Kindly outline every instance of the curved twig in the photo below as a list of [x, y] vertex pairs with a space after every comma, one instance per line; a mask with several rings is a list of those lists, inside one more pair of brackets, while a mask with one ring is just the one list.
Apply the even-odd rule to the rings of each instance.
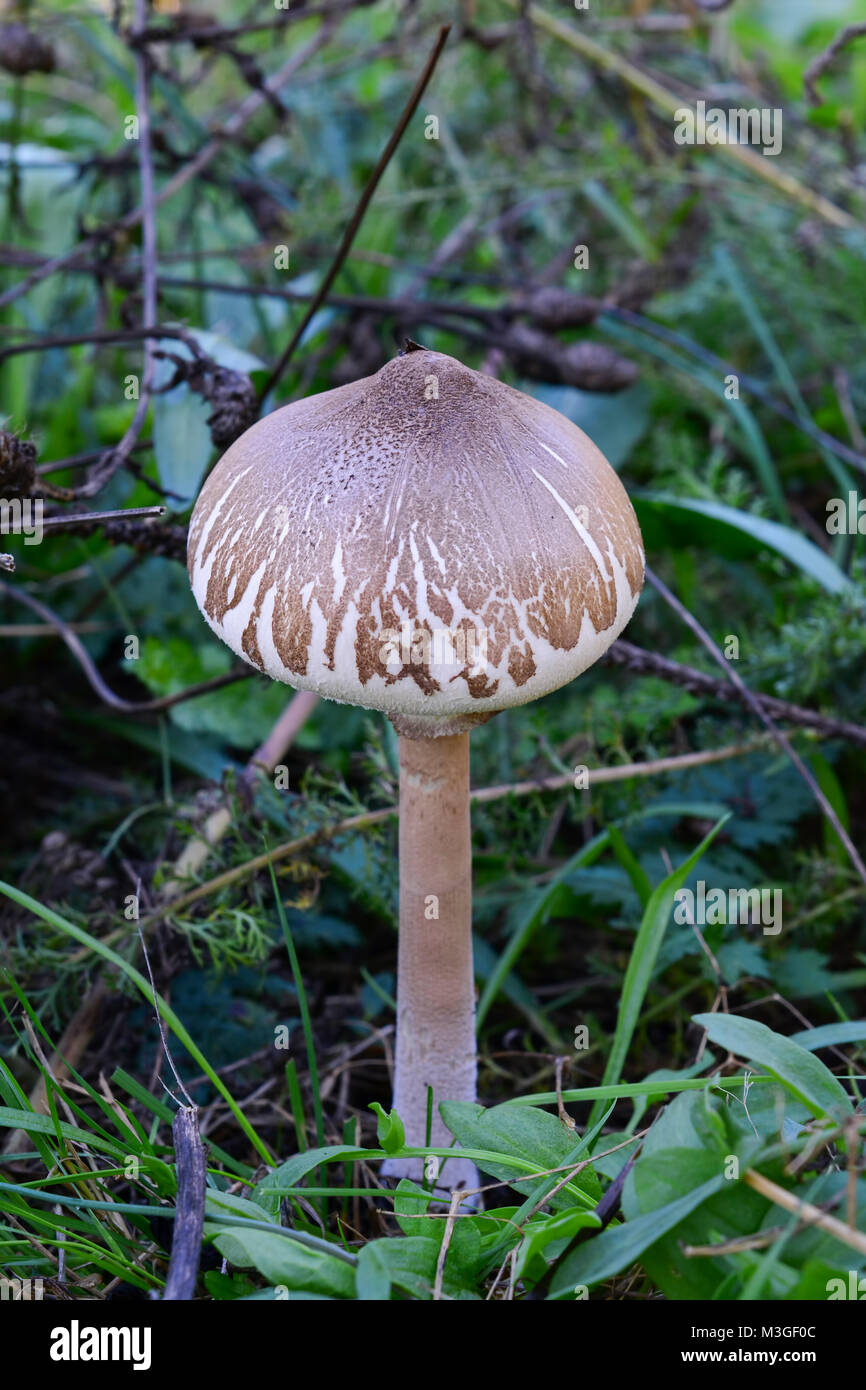
[[81, 667], [88, 683], [104, 704], [122, 713], [136, 715], [160, 712], [189, 699], [206, 694], [256, 674], [253, 670], [236, 669], [173, 694], [146, 701], [130, 702], [118, 696], [107, 686], [86, 649], [70, 626], [47, 606], [31, 595], [0, 580], [0, 591], [19, 601], [36, 613], [56, 630]]
[[[281, 860], [312, 849], [343, 834], [368, 828], [398, 815], [398, 805], [360, 813], [283, 843], [240, 864], [191, 889], [165, 907], [156, 910], [141, 920], [143, 926], [165, 916], [167, 911], [174, 913]], [[640, 763], [591, 769], [589, 775], [590, 785], [604, 784], [709, 764], [756, 751], [765, 741], [760, 739], [748, 743]], [[518, 796], [573, 787], [573, 773], [477, 789], [469, 793], [472, 804], [490, 802], [511, 795]], [[113, 936], [104, 939], [109, 943]]]
[[[601, 659], [606, 664], [624, 667], [639, 674], [651, 673], [693, 693], [728, 704], [739, 702], [740, 697], [730, 681], [716, 678], [698, 669], [637, 646], [620, 638], [608, 650]], [[839, 737], [857, 746], [866, 747], [866, 727], [762, 693], [753, 692], [757, 701], [766, 712], [773, 717], [804, 728], [812, 728], [830, 737]]]
[[748, 688], [726, 659], [721, 651], [697, 619], [647, 566], [646, 575], [648, 581], [686, 624], [726, 673], [729, 680], [736, 689], [742, 701], [761, 722], [780, 746], [810, 790], [822, 813], [833, 827], [859, 876], [866, 884], [866, 866], [832, 806], [803, 760], [792, 746], [784, 732], [776, 725], [759, 700]]
[[815, 84], [817, 80], [828, 68], [837, 54], [856, 38], [866, 35], [866, 21], [848, 25], [839, 32], [827, 47], [810, 62], [803, 75], [803, 86], [811, 105], [820, 105], [822, 100]]

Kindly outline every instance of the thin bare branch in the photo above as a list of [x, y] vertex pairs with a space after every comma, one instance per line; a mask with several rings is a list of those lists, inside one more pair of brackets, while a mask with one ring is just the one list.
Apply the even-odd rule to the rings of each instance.
[[265, 399], [280, 379], [307, 327], [325, 299], [344, 262], [370, 202], [384, 172], [390, 162], [430, 80], [450, 32], [451, 25], [444, 25], [440, 29], [434, 46], [397, 123], [369, 179], [347, 227], [332, 263], [317, 293], [309, 305], [289, 343], [281, 355], [260, 392], [260, 399]]
[[80, 666], [88, 682], [104, 704], [124, 714], [140, 715], [160, 712], [189, 699], [212, 692], [255, 674], [251, 670], [237, 669], [170, 695], [147, 701], [137, 702], [127, 701], [116, 695], [105, 683], [86, 649], [70, 626], [46, 605], [26, 592], [0, 580], [0, 591], [34, 611], [60, 635]]
[[646, 573], [647, 579], [665, 601], [682, 619], [726, 673], [743, 702], [767, 729], [785, 753], [809, 788], [820, 809], [835, 831], [844, 847], [853, 866], [862, 880], [866, 884], [866, 866], [835, 811], [811, 772], [785, 735], [731, 666], [719, 648], [692, 613], [676, 598], [662, 581], [647, 566]]
[[[729, 680], [717, 679], [698, 669], [637, 646], [620, 638], [608, 650], [602, 659], [607, 664], [622, 666], [639, 674], [654, 674], [693, 693], [729, 704], [740, 702], [740, 696]], [[857, 746], [866, 747], [866, 727], [761, 693], [753, 692], [754, 697], [765, 711], [773, 718], [806, 728], [812, 728], [828, 736], [841, 738]]]
[[866, 21], [848, 25], [839, 32], [827, 47], [810, 62], [803, 75], [803, 86], [811, 105], [820, 105], [822, 100], [816, 86], [817, 79], [825, 73], [839, 52], [856, 39], [866, 35]]

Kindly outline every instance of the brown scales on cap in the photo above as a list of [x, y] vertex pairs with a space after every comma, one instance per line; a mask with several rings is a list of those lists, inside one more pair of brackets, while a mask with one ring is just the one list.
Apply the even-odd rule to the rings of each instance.
[[[203, 487], [190, 527], [189, 568], [195, 595], [211, 625], [245, 659], [274, 677], [338, 700], [378, 708], [429, 733], [449, 733], [560, 686], [598, 658], [631, 616], [643, 579], [643, 554], [637, 522], [623, 487], [596, 447], [571, 422], [538, 401], [449, 357], [414, 346], [372, 376], [282, 408], [255, 425], [230, 448]], [[413, 639], [438, 633], [483, 635], [485, 660], [428, 657]], [[414, 645], [387, 642], [408, 627]]]

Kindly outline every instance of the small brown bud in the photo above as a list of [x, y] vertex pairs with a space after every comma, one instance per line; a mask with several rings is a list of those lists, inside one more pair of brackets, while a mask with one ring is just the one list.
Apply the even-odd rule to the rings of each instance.
[[55, 66], [55, 56], [52, 46], [22, 23], [14, 22], [0, 25], [0, 66], [8, 72], [16, 76], [23, 76], [30, 72], [52, 72]]
[[0, 495], [7, 497], [31, 495], [36, 486], [36, 474], [35, 467], [37, 454], [35, 446], [29, 441], [19, 439], [14, 433], [0, 430]]

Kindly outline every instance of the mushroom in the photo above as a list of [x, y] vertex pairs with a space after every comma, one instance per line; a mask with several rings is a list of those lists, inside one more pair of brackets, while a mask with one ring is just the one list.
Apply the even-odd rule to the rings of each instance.
[[[273, 678], [339, 702], [383, 711], [397, 730], [400, 775], [398, 1005], [394, 1102], [411, 1146], [443, 1146], [452, 1142], [436, 1108], [440, 1101], [476, 1099], [475, 1001], [471, 939], [471, 853], [469, 803], [469, 731], [502, 710], [534, 700], [572, 680], [600, 657], [632, 617], [642, 586], [644, 559], [640, 530], [625, 489], [599, 450], [575, 424], [541, 402], [452, 358], [411, 344], [374, 375], [280, 408], [247, 430], [228, 450], [202, 487], [189, 527], [188, 564], [193, 593], [210, 627], [242, 658]], [[470, 1161], [448, 1158], [438, 1174], [437, 1193], [475, 1184], [478, 1175]], [[422, 1160], [388, 1160], [386, 1175], [422, 1177]], [[433, 1094], [432, 1127], [427, 1141], [428, 1086]]]

